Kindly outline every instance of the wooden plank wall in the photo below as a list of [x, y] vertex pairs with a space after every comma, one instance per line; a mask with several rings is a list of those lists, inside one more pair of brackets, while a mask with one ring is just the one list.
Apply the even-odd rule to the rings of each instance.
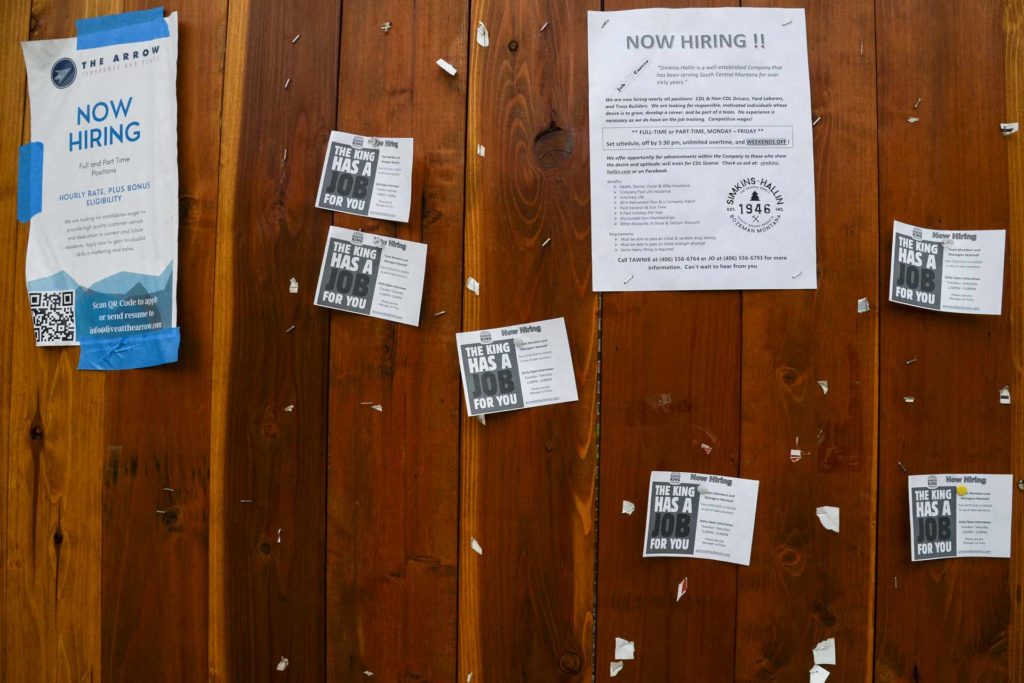
[[[571, 681], [608, 680], [615, 636], [636, 641], [638, 657], [617, 676], [622, 681], [804, 680], [815, 642], [834, 635], [840, 657], [829, 681], [1019, 680], [1024, 677], [1023, 563], [1018, 559], [909, 563], [905, 474], [947, 471], [1008, 472], [1024, 479], [1021, 245], [1022, 138], [1000, 136], [999, 123], [1024, 116], [1023, 0], [962, 3], [915, 0], [422, 0], [164, 1], [180, 14], [179, 105], [181, 362], [127, 373], [78, 373], [77, 351], [34, 348], [23, 288], [27, 227], [14, 220], [15, 148], [30, 136], [19, 41], [74, 35], [74, 18], [156, 6], [151, 0], [11, 0], [0, 4], [0, 209], [9, 230], [0, 250], [0, 681], [343, 681]], [[811, 292], [593, 294], [590, 290], [586, 11], [675, 6], [806, 6], [815, 144], [819, 289]], [[1003, 317], [936, 315], [888, 305], [886, 292], [893, 219], [939, 228], [1010, 228]], [[559, 317], [566, 318], [580, 401], [494, 417], [486, 425], [464, 417], [454, 332]], [[640, 558], [646, 485], [653, 469], [693, 470], [761, 480], [752, 565]], [[310, 303], [327, 228], [331, 223], [427, 242], [428, 268], [420, 328], [317, 310]], [[413, 201], [408, 225], [330, 215], [311, 206], [331, 129], [416, 138]], [[813, 514], [819, 504], [841, 507], [842, 533], [826, 533]], [[1016, 402], [1000, 406], [997, 390], [1008, 383]], [[479, 21], [489, 29], [489, 48], [474, 40]], [[464, 289], [467, 275], [482, 282], [479, 297]], [[436, 67], [437, 57], [458, 67], [453, 78]], [[676, 604], [676, 585], [686, 576], [690, 592]], [[637, 502], [637, 515], [621, 515], [622, 500]], [[1016, 506], [1014, 547], [1024, 540]], [[860, 297], [871, 300], [871, 313], [855, 312]]]

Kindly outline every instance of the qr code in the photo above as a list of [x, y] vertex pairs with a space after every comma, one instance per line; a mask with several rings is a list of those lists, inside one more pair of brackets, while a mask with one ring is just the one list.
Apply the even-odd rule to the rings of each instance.
[[74, 342], [76, 338], [75, 333], [75, 293], [73, 289], [64, 291], [38, 291], [29, 293], [30, 304], [36, 343], [41, 344], [58, 344], [62, 342]]

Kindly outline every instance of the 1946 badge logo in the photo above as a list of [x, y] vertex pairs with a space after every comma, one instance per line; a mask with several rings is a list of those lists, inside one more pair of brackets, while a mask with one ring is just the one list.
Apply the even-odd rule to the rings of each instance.
[[734, 224], [742, 230], [753, 233], [763, 233], [775, 227], [782, 219], [785, 207], [783, 195], [773, 182], [766, 178], [747, 177], [737, 182], [731, 187], [726, 199], [726, 212]]

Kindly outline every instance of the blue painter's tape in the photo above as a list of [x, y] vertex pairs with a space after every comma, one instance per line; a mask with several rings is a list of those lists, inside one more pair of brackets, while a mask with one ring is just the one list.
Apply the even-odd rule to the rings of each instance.
[[175, 327], [167, 329], [114, 338], [82, 340], [78, 370], [128, 370], [155, 366], [177, 362], [180, 340], [180, 328]]
[[42, 142], [31, 142], [20, 147], [19, 151], [17, 195], [17, 219], [22, 222], [27, 222], [42, 210], [42, 178], [44, 146]]
[[163, 7], [92, 18], [76, 20], [78, 49], [89, 49], [170, 37], [169, 28], [163, 16]]

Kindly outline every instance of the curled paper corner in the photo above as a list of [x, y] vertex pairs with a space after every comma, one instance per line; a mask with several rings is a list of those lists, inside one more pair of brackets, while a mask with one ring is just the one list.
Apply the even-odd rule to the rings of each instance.
[[791, 462], [795, 463], [801, 460], [803, 455], [803, 451], [797, 448], [795, 448], [790, 450], [790, 458]]
[[489, 46], [489, 34], [486, 25], [481, 21], [479, 21], [476, 31], [476, 41], [478, 45], [485, 48]]
[[622, 502], [622, 508], [621, 513], [627, 515], [632, 515], [635, 511], [635, 505], [632, 501], [624, 500]]
[[283, 672], [288, 668], [289, 664], [289, 660], [285, 657], [281, 656], [279, 661], [276, 666], [276, 670], [279, 672]]
[[684, 577], [683, 581], [680, 581], [677, 587], [676, 602], [679, 602], [686, 593], [688, 589], [688, 577]]
[[466, 288], [478, 296], [480, 295], [480, 282], [471, 276], [466, 279]]
[[440, 68], [446, 72], [451, 76], [455, 76], [457, 73], [457, 69], [451, 64], [443, 59], [439, 59], [435, 62]]
[[1000, 130], [1003, 136], [1008, 136], [1017, 133], [1019, 130], [1019, 122], [1001, 122], [1000, 125]]
[[829, 388], [829, 384], [827, 380], [819, 380], [817, 383], [822, 390], [823, 394], [827, 395]]
[[471, 537], [470, 544], [472, 550], [479, 555], [483, 555], [483, 550], [481, 546], [475, 537]]
[[296, 278], [292, 277], [289, 282], [289, 293], [294, 294], [299, 293], [299, 283]]
[[816, 513], [823, 527], [828, 530], [837, 533], [840, 531], [840, 511], [838, 507], [830, 506], [821, 506], [816, 509]]
[[957, 495], [964, 496], [968, 494], [968, 489], [964, 484], [959, 484], [956, 489]]
[[809, 683], [822, 683], [829, 677], [830, 673], [829, 671], [818, 665], [814, 665], [809, 671]]
[[486, 416], [482, 414], [481, 415], [477, 415], [476, 418], [482, 425], [486, 426]]
[[610, 661], [610, 677], [615, 677], [623, 670], [624, 664], [622, 661]]
[[476, 152], [478, 156], [483, 157], [487, 156], [486, 155], [486, 150], [484, 145], [480, 144], [478, 144], [476, 148]]
[[619, 637], [615, 637], [615, 653], [614, 655], [617, 660], [633, 660], [635, 657], [635, 645], [633, 641], [629, 641]]
[[857, 305], [857, 313], [865, 313], [870, 311], [870, 303], [867, 297], [858, 300]]
[[820, 641], [812, 650], [812, 654], [815, 665], [825, 664], [836, 665], [835, 637]]
[[999, 396], [999, 400], [1000, 404], [1006, 405], [1011, 404], [1011, 396], [1009, 386], [1005, 385], [1000, 389]]

